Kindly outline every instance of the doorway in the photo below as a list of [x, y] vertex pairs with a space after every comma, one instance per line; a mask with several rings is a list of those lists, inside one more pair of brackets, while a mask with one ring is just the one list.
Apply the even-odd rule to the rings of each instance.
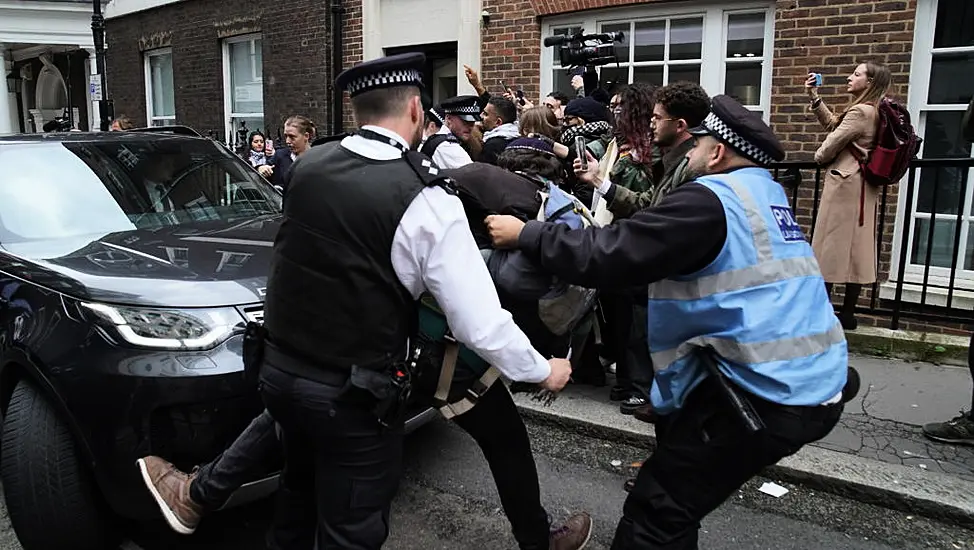
[[458, 51], [457, 42], [441, 42], [443, 43], [422, 44], [385, 48], [385, 55], [393, 55], [412, 52], [423, 53], [426, 57], [426, 63], [423, 74], [423, 79], [425, 86], [423, 93], [423, 101], [424, 107], [428, 108], [439, 103], [445, 99], [457, 95], [458, 91]]

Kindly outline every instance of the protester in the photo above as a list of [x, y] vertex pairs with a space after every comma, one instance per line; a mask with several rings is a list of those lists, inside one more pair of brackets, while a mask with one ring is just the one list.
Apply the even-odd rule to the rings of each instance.
[[261, 131], [252, 131], [248, 136], [247, 140], [248, 148], [244, 153], [244, 159], [254, 168], [261, 166], [267, 165], [274, 155], [273, 141], [267, 140]]
[[113, 120], [110, 127], [110, 131], [123, 131], [133, 129], [134, 125], [130, 118], [123, 114]]
[[517, 121], [517, 110], [515, 104], [503, 97], [491, 97], [481, 115], [481, 121], [483, 133], [483, 146], [478, 161], [489, 164], [496, 164], [497, 158], [510, 142], [521, 136]]
[[559, 91], [552, 91], [542, 101], [543, 105], [549, 109], [554, 114], [559, 125], [561, 124], [564, 118], [564, 107], [569, 103], [570, 99], [567, 95]]

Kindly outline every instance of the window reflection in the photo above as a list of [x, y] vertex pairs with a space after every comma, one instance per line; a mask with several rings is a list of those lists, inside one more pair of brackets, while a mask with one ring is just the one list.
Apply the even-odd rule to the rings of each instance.
[[938, 0], [937, 15], [934, 39], [934, 48], [946, 48], [953, 47], [974, 46], [974, 3], [969, 0]]
[[133, 140], [121, 142], [74, 142], [0, 146], [0, 165], [30, 167], [24, 170], [12, 170], [0, 180], [0, 244], [65, 238], [212, 222], [233, 222], [281, 212], [281, 197], [262, 179], [224, 148], [208, 140]]

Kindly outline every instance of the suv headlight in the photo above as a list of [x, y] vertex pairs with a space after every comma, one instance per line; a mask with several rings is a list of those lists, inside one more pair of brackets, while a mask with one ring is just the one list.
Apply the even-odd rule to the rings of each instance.
[[244, 323], [244, 318], [233, 308], [181, 309], [162, 309], [122, 306], [84, 302], [80, 304], [88, 311], [92, 312], [99, 325], [113, 332], [127, 342], [136, 346], [160, 349], [185, 350], [199, 350], [211, 348], [224, 341], [232, 335], [238, 326]]

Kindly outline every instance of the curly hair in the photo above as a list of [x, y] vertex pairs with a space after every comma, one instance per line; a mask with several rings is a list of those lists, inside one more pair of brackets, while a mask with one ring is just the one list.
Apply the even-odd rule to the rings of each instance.
[[638, 82], [630, 85], [619, 93], [621, 102], [620, 106], [621, 110], [615, 120], [616, 130], [638, 155], [639, 162], [643, 164], [652, 164], [652, 141], [651, 122], [654, 103], [653, 97], [656, 88], [652, 85]]
[[660, 104], [670, 116], [684, 120], [689, 128], [698, 127], [706, 117], [710, 110], [710, 99], [708, 95], [700, 85], [690, 82], [677, 82], [657, 89], [654, 98], [656, 103]]

